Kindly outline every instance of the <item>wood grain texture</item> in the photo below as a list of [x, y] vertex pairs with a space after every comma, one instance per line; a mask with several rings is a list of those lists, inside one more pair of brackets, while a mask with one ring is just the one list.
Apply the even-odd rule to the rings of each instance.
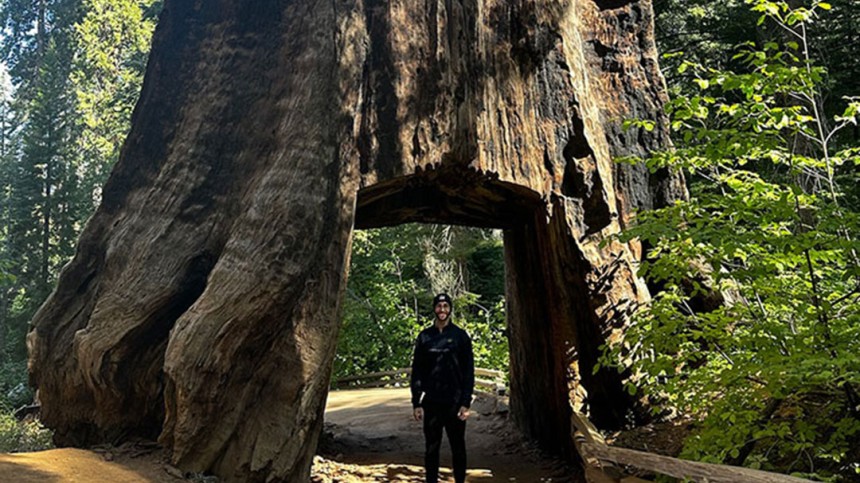
[[[45, 423], [55, 430], [58, 444], [78, 445], [136, 437], [157, 437], [169, 449], [172, 463], [186, 470], [214, 472], [226, 481], [306, 481], [320, 429], [333, 358], [352, 229], [419, 221], [505, 228], [511, 357], [512, 412], [528, 434], [558, 449], [569, 448], [569, 404], [586, 405], [600, 426], [618, 426], [636, 405], [621, 392], [622, 375], [591, 371], [599, 345], [623, 331], [630, 310], [649, 296], [633, 269], [641, 250], [636, 244], [602, 243], [622, 228], [635, 208], [655, 206], [684, 194], [679, 177], [615, 165], [612, 156], [643, 153], [666, 144], [662, 83], [653, 46], [650, 3], [643, 1], [455, 0], [211, 1], [167, 0], [157, 29], [143, 90], [122, 155], [105, 189], [103, 202], [80, 238], [76, 256], [62, 272], [56, 290], [36, 315], [29, 338], [31, 382], [39, 389]], [[660, 121], [654, 133], [620, 131], [620, 122], [630, 114]]]
[[[694, 482], [733, 483], [739, 482], [760, 483], [805, 483], [811, 480], [785, 475], [746, 468], [688, 461], [650, 453], [628, 449], [590, 443], [582, 443], [582, 454], [588, 458], [593, 458], [602, 462], [614, 463], [646, 471]], [[614, 481], [624, 481], [620, 479]]]

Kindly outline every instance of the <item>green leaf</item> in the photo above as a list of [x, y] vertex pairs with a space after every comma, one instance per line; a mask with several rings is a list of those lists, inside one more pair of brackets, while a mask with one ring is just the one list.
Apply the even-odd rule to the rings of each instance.
[[709, 81], [705, 79], [701, 79], [697, 78], [698, 79], [694, 79], [694, 81], [699, 87], [699, 88], [703, 90], [708, 88], [710, 84], [709, 85]]

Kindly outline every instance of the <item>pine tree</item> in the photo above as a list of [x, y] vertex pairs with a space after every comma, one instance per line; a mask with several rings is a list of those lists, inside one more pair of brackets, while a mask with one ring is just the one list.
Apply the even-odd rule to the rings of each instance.
[[14, 254], [21, 263], [20, 277], [35, 298], [41, 300], [48, 294], [58, 263], [70, 253], [81, 211], [74, 201], [77, 184], [75, 177], [75, 157], [73, 147], [74, 129], [73, 104], [69, 94], [67, 52], [54, 42], [50, 42], [38, 74], [40, 84], [27, 107], [27, 119], [23, 135], [23, 153], [16, 164], [15, 181], [12, 186], [13, 228], [10, 239], [16, 250]]
[[80, 229], [99, 201], [102, 184], [119, 155], [140, 90], [156, 14], [160, 11], [161, 0], [8, 0], [0, 5], [0, 23], [4, 28], [4, 37], [0, 41], [0, 54], [8, 67], [15, 98], [0, 98], [0, 217], [3, 221], [0, 243], [0, 366], [14, 365], [16, 375], [0, 368], [0, 390], [8, 388], [9, 379], [21, 379], [26, 356], [24, 342], [28, 321], [50, 292], [61, 266], [71, 258]]
[[0, 74], [0, 364], [4, 364], [7, 360], [7, 343], [10, 339], [9, 335], [10, 325], [8, 318], [10, 305], [15, 291], [15, 278], [11, 272], [13, 266], [8, 237], [11, 218], [10, 214], [11, 188], [13, 176], [14, 160], [18, 158], [20, 153], [20, 144], [18, 139], [20, 132], [17, 112], [14, 107], [13, 90], [9, 76], [4, 67]]
[[75, 25], [75, 34], [77, 53], [71, 77], [76, 99], [77, 120], [81, 131], [77, 143], [82, 154], [81, 178], [82, 189], [90, 195], [93, 208], [98, 202], [102, 186], [119, 155], [120, 149], [130, 126], [131, 114], [139, 94], [155, 24], [155, 16], [161, 6], [160, 0], [84, 0], [82, 20]]
[[30, 317], [49, 293], [59, 268], [69, 257], [80, 225], [81, 211], [76, 177], [77, 163], [73, 141], [75, 137], [74, 106], [72, 100], [69, 79], [74, 50], [71, 34], [78, 10], [79, 0], [47, 0], [25, 1], [12, 0], [6, 3], [0, 14], [9, 36], [2, 38], [2, 49], [15, 90], [14, 108], [17, 131], [3, 160], [5, 228], [3, 254], [14, 282], [3, 291], [2, 317], [6, 346], [1, 363], [21, 366], [26, 358], [24, 339]]

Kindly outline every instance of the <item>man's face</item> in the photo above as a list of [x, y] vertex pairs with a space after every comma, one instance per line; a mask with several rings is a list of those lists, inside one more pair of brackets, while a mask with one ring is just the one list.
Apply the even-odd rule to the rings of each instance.
[[451, 309], [449, 303], [444, 301], [438, 303], [434, 308], [435, 313], [438, 320], [443, 321], [447, 321], [450, 314]]

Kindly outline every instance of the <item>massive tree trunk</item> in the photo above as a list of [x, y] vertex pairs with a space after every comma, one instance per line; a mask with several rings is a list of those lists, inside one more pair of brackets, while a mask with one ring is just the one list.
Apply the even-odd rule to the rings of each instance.
[[[31, 380], [39, 390], [45, 423], [55, 430], [57, 443], [80, 445], [137, 436], [161, 438], [176, 465], [188, 470], [214, 472], [227, 481], [306, 481], [321, 424], [338, 329], [338, 312], [353, 227], [373, 227], [413, 221], [469, 224], [505, 228], [514, 415], [527, 432], [546, 443], [567, 445], [569, 403], [587, 403], [600, 424], [619, 425], [631, 407], [616, 372], [591, 374], [598, 345], [624, 327], [630, 310], [649, 296], [633, 269], [638, 246], [600, 242], [620, 230], [635, 208], [646, 208], [682, 194], [678, 178], [612, 164], [611, 156], [643, 153], [665, 143], [665, 121], [660, 113], [662, 86], [653, 50], [650, 4], [644, 1], [586, 0], [458, 0], [212, 1], [167, 0], [156, 34], [144, 86], [120, 160], [104, 190], [104, 201], [83, 232], [75, 258], [63, 271], [55, 291], [35, 317], [29, 339]], [[620, 122], [631, 115], [658, 120], [654, 133], [621, 131]]]

